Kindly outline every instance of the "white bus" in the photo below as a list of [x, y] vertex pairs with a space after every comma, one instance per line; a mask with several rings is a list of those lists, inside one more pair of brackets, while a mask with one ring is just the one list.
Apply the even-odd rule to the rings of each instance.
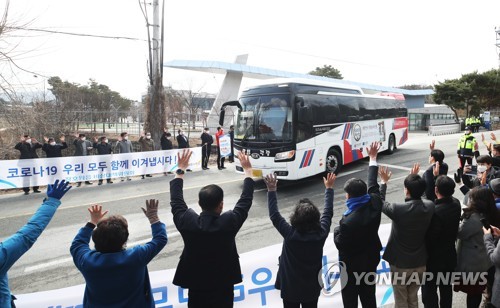
[[[235, 153], [242, 151], [250, 156], [255, 175], [265, 175], [274, 172], [280, 179], [295, 180], [326, 172], [338, 173], [342, 165], [361, 159], [367, 155], [365, 148], [374, 141], [381, 142], [381, 150], [391, 153], [408, 139], [408, 126], [407, 109], [402, 94], [381, 93], [377, 95], [365, 95], [360, 87], [299, 79], [282, 79], [244, 89], [238, 101], [225, 102], [221, 107], [220, 124], [223, 125], [226, 106], [236, 106], [238, 110], [235, 126], [234, 143]], [[236, 158], [236, 172], [244, 172]]]

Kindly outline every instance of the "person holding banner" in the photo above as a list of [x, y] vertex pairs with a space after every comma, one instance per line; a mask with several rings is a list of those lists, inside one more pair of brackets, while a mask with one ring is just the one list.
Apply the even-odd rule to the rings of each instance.
[[47, 226], [61, 203], [61, 199], [71, 188], [68, 182], [56, 180], [53, 185], [48, 185], [47, 196], [40, 207], [30, 219], [26, 225], [13, 235], [0, 243], [0, 307], [6, 308], [15, 307], [12, 301], [16, 298], [9, 291], [7, 272], [22, 255], [29, 250]]
[[[80, 229], [73, 241], [70, 250], [75, 265], [85, 278], [86, 285], [83, 300], [83, 307], [155, 307], [147, 266], [150, 261], [162, 250], [167, 243], [167, 236], [165, 224], [160, 221], [158, 215], [158, 200], [146, 200], [146, 209], [142, 209], [150, 224], [153, 237], [150, 242], [127, 249], [125, 247], [129, 234], [127, 221], [123, 216], [117, 215], [104, 218], [108, 211], [102, 211], [102, 206], [94, 205], [89, 208], [90, 220], [84, 227]], [[95, 250], [90, 249], [89, 244], [91, 237], [95, 245]]]
[[[126, 132], [122, 132], [115, 146], [114, 151], [116, 153], [132, 153], [133, 149], [131, 141], [128, 140], [128, 133]], [[127, 181], [131, 181], [131, 178], [128, 176], [120, 178], [122, 182], [126, 179]]]
[[220, 139], [224, 134], [224, 133], [223, 129], [219, 126], [220, 127], [217, 127], [216, 139], [217, 147], [217, 165], [219, 170], [226, 169], [224, 166], [225, 157], [222, 157], [221, 154], [220, 143]]
[[[141, 150], [142, 152], [153, 151], [155, 150], [155, 143], [153, 139], [151, 137], [151, 132], [150, 134], [149, 132], [139, 138], [139, 143], [141, 146]], [[142, 177], [140, 178], [145, 179], [145, 175], [147, 177], [152, 177], [152, 175], [151, 174], [148, 174], [140, 176]]]
[[323, 247], [330, 231], [331, 221], [333, 214], [333, 205], [334, 193], [333, 188], [336, 178], [336, 174], [330, 173], [323, 180], [325, 187], [325, 203], [322, 217], [318, 209], [309, 199], [301, 199], [292, 212], [289, 225], [279, 212], [277, 201], [277, 179], [275, 174], [269, 174], [264, 178], [268, 191], [268, 206], [270, 218], [274, 226], [284, 239], [282, 250], [279, 260], [279, 266], [275, 285], [276, 289], [281, 290], [284, 308], [316, 308], [321, 289], [318, 279], [318, 274], [322, 269]]
[[[382, 246], [378, 233], [381, 219], [381, 214], [383, 203], [381, 194], [377, 180], [377, 174], [379, 170], [376, 159], [381, 145], [377, 142], [373, 142], [366, 150], [370, 159], [368, 173], [368, 185], [360, 179], [352, 178], [345, 183], [344, 188], [346, 195], [346, 203], [347, 209], [344, 213], [338, 227], [334, 228], [334, 242], [339, 252], [339, 259], [344, 265], [343, 269], [348, 275], [341, 275], [340, 281], [343, 286], [341, 293], [344, 307], [349, 308], [358, 307], [358, 296], [364, 308], [376, 308], [376, 285], [374, 281], [377, 268], [380, 261], [380, 253]], [[356, 275], [360, 275], [365, 272], [364, 278], [373, 275], [373, 279], [356, 279]], [[386, 174], [390, 175], [386, 168], [380, 168], [381, 175]]]
[[[85, 134], [81, 133], [79, 134], [75, 134], [76, 139], [74, 140], [73, 144], [75, 148], [74, 156], [86, 156], [91, 154], [91, 150], [93, 150], [93, 144], [88, 140], [86, 140], [86, 138]], [[89, 181], [85, 181], [85, 184], [90, 185], [94, 184], [93, 183]], [[81, 187], [81, 182], [77, 182], [77, 187]]]
[[65, 136], [63, 135], [58, 139], [62, 142], [59, 144], [56, 143], [54, 138], [50, 137], [52, 138], [43, 137], [45, 142], [42, 147], [42, 152], [43, 150], [46, 154], [46, 158], [62, 157], [62, 150], [68, 148], [68, 146], [66, 142], [65, 141]]
[[[37, 149], [43, 146], [34, 138], [32, 138], [28, 135], [24, 135], [21, 139], [19, 143], [16, 144], [15, 149], [20, 152], [20, 159], [31, 159], [38, 158]], [[25, 177], [26, 182], [25, 185], [26, 185], [23, 189], [25, 195], [28, 195], [30, 190], [29, 183], [29, 178]], [[39, 190], [39, 186], [33, 186], [33, 193], [42, 193]]]
[[248, 157], [240, 152], [238, 156], [246, 176], [244, 180], [242, 194], [233, 210], [229, 210], [223, 213], [223, 190], [217, 185], [209, 185], [202, 188], [199, 192], [199, 204], [202, 210], [199, 215], [192, 209], [188, 208], [183, 197], [183, 176], [188, 166], [192, 151], [186, 150], [178, 154], [178, 168], [175, 179], [170, 182], [170, 195], [173, 218], [176, 227], [179, 231], [184, 241], [184, 247], [172, 283], [188, 290], [188, 308], [226, 308], [233, 307], [234, 295], [234, 284], [242, 283], [242, 275], [235, 240], [236, 235], [247, 218], [253, 200], [254, 184], [252, 177], [252, 167]]
[[[106, 136], [101, 136], [100, 139], [100, 143], [98, 143], [98, 141], [97, 137], [94, 137], [93, 148], [97, 150], [98, 155], [108, 155], [112, 154], [112, 147], [108, 140]], [[100, 178], [98, 182], [98, 185], [102, 185], [104, 179]], [[108, 184], [112, 184], [113, 183], [110, 177], [109, 179], [106, 179]]]

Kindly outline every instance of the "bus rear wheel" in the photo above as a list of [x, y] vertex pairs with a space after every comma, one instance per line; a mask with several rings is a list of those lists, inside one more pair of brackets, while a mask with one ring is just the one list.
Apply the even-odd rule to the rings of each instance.
[[342, 161], [340, 153], [336, 150], [335, 149], [331, 149], [328, 153], [326, 160], [326, 170], [325, 170], [327, 173], [331, 173], [338, 174], [342, 165]]
[[387, 154], [393, 154], [395, 151], [396, 150], [395, 137], [392, 133], [389, 137], [388, 146], [387, 150], [386, 151]]

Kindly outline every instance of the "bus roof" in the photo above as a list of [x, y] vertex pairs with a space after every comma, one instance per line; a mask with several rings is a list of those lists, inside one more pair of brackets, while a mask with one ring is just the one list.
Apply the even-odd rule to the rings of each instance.
[[362, 90], [359, 86], [349, 85], [332, 82], [325, 81], [315, 80], [300, 78], [276, 78], [274, 79], [270, 79], [251, 86], [246, 87], [243, 91], [260, 86], [273, 85], [299, 84], [301, 84], [316, 86], [329, 87], [333, 88], [353, 90], [359, 91], [359, 94], [364, 94]]

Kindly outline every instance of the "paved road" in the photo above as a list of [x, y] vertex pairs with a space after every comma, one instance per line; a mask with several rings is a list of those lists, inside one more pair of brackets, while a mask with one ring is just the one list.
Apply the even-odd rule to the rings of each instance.
[[[147, 198], [155, 198], [160, 200], [160, 219], [166, 223], [169, 241], [164, 250], [151, 262], [149, 269], [153, 271], [176, 267], [183, 245], [182, 239], [173, 225], [169, 202], [169, 182], [174, 176], [155, 175], [155, 177], [143, 180], [136, 178], [129, 182], [116, 182], [110, 185], [74, 187], [63, 199], [63, 203], [50, 224], [33, 248], [21, 258], [9, 272], [11, 289], [15, 293], [20, 294], [60, 288], [84, 283], [83, 279], [73, 264], [69, 252], [70, 244], [78, 229], [84, 225], [88, 219], [87, 207], [98, 202], [112, 214], [122, 214], [129, 222], [129, 246], [148, 241], [151, 235], [148, 221], [140, 209]], [[403, 180], [414, 162], [421, 162], [423, 170], [428, 166], [429, 144], [431, 138], [421, 133], [410, 134], [409, 141], [398, 149], [393, 155], [379, 155], [379, 163], [390, 165], [394, 177], [389, 184], [387, 198], [389, 202], [403, 201]], [[282, 239], [273, 227], [268, 217], [265, 186], [262, 180], [257, 180], [254, 202], [248, 218], [237, 237], [238, 250], [241, 253], [281, 242]], [[198, 189], [212, 182], [219, 185], [225, 190], [224, 204], [226, 208], [231, 208], [239, 197], [243, 176], [234, 173], [232, 164], [228, 164], [228, 170], [219, 171], [213, 167], [209, 171], [189, 173], [185, 178], [185, 198], [188, 205], [198, 211], [197, 198]], [[0, 239], [7, 237], [18, 230], [34, 212], [44, 197], [40, 195], [31, 195], [12, 194], [0, 196]], [[320, 177], [312, 177], [301, 181], [281, 182], [278, 189], [280, 208], [284, 216], [288, 216], [294, 204], [302, 197], [307, 197], [322, 207], [324, 186]], [[346, 180], [352, 177], [366, 178], [367, 159], [344, 166], [335, 185], [335, 199], [333, 224], [332, 229], [337, 225], [344, 210], [345, 197], [342, 188]], [[444, 151], [451, 171], [458, 167], [455, 151], [459, 135], [436, 136], [436, 147]], [[383, 214], [382, 223], [391, 222]], [[455, 196], [461, 198], [459, 191]]]

